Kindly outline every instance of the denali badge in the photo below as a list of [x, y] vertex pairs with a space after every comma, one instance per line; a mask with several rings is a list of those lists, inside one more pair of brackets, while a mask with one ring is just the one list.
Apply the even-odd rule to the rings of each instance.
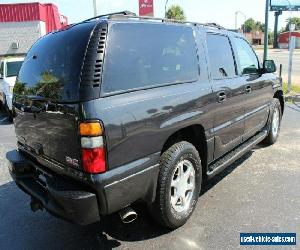
[[79, 166], [79, 161], [77, 159], [73, 159], [70, 157], [66, 156], [65, 158], [67, 163], [74, 166]]

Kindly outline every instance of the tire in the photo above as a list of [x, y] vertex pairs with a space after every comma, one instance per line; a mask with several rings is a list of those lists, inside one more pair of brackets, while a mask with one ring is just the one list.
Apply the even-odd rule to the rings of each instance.
[[13, 122], [13, 116], [11, 111], [8, 111], [8, 120], [9, 122]]
[[1, 100], [0, 101], [0, 112], [2, 110], [4, 106]]
[[154, 203], [150, 205], [150, 211], [154, 219], [163, 226], [171, 229], [175, 229], [185, 224], [192, 214], [195, 208], [201, 190], [202, 174], [202, 168], [199, 153], [193, 145], [187, 142], [181, 141], [183, 142], [176, 143], [163, 153], [160, 160], [160, 170], [158, 178], [158, 184], [157, 188], [156, 199]]
[[282, 113], [280, 101], [276, 98], [274, 98], [271, 105], [270, 117], [268, 126], [269, 128], [268, 134], [267, 136], [263, 142], [267, 145], [272, 145], [277, 141], [280, 131], [281, 120], [282, 118]]

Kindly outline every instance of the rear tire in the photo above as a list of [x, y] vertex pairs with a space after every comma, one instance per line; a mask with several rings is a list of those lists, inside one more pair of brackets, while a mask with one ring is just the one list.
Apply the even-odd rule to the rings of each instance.
[[163, 226], [171, 229], [175, 229], [185, 224], [192, 214], [195, 208], [198, 198], [200, 194], [202, 178], [202, 170], [200, 157], [198, 152], [192, 144], [183, 141], [175, 144], [172, 146], [162, 154], [160, 162], [160, 170], [158, 180], [156, 199], [154, 203], [150, 205], [150, 211], [154, 219]]
[[277, 140], [280, 132], [280, 128], [282, 116], [282, 111], [280, 101], [276, 98], [274, 98], [272, 102], [270, 114], [269, 127], [268, 135], [267, 136], [263, 142], [267, 145], [273, 145]]

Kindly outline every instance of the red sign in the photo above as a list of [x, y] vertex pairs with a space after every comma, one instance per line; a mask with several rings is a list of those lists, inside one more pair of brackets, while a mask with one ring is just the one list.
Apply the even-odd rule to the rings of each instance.
[[153, 0], [139, 0], [139, 15], [142, 16], [154, 16], [154, 9]]

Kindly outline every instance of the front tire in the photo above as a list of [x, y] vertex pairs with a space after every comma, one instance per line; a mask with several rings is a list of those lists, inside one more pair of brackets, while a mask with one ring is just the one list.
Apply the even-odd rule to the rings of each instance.
[[156, 198], [155, 202], [150, 206], [150, 210], [154, 219], [164, 226], [171, 229], [175, 229], [185, 224], [192, 214], [194, 210], [201, 190], [202, 174], [201, 160], [198, 152], [192, 144], [183, 141], [175, 144], [172, 146], [162, 154], [160, 162], [160, 168]]
[[268, 145], [273, 145], [277, 140], [280, 132], [280, 128], [282, 116], [282, 111], [280, 101], [276, 98], [274, 98], [272, 102], [271, 109], [269, 124], [269, 129], [268, 134], [264, 141], [265, 144]]

